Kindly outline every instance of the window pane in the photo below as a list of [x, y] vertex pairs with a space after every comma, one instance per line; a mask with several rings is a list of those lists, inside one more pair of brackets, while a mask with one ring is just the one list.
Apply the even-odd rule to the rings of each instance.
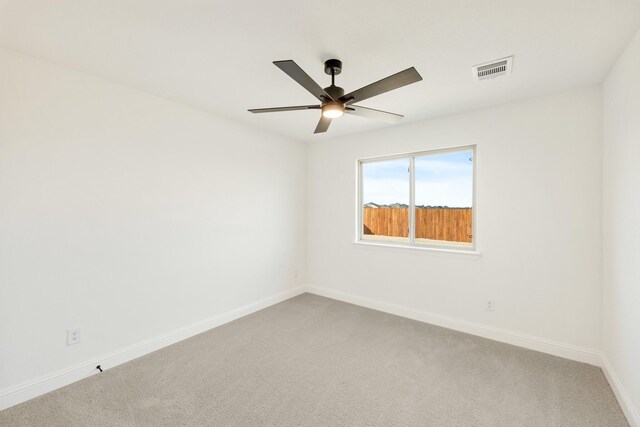
[[472, 243], [473, 159], [473, 150], [449, 152], [417, 157], [415, 159], [415, 243], [436, 243], [440, 242], [455, 243], [469, 247]]
[[363, 218], [363, 239], [371, 239], [407, 242], [409, 225], [409, 159], [397, 159], [385, 161], [362, 163]]

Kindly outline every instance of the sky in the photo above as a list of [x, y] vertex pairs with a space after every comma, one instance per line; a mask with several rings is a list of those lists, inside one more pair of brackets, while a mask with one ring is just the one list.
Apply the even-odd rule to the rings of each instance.
[[[472, 207], [473, 187], [473, 177], [472, 150], [460, 152], [451, 152], [419, 157], [415, 158], [415, 174], [416, 182], [415, 201], [416, 205], [459, 207]], [[379, 204], [386, 204], [399, 203], [409, 204], [409, 159], [397, 159], [363, 164], [363, 189], [364, 203], [373, 202]]]

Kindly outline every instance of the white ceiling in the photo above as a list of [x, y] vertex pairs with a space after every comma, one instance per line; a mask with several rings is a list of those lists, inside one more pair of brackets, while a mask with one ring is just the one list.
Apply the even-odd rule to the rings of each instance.
[[[314, 104], [316, 99], [272, 64], [272, 60], [293, 59], [323, 87], [329, 85], [329, 77], [323, 73], [323, 61], [334, 57], [342, 60], [344, 68], [336, 83], [350, 91], [414, 65], [425, 80], [365, 101], [359, 105], [405, 114], [404, 123], [601, 82], [607, 72], [640, 25], [640, 0], [417, 0], [376, 1], [370, 0], [277, 1], [115, 0], [0, 0], [0, 42], [3, 46], [99, 76], [113, 81], [301, 140], [324, 139], [391, 125], [353, 116], [335, 119], [326, 135], [312, 135], [320, 113], [307, 111], [253, 115], [246, 108]], [[479, 84], [472, 79], [471, 65], [515, 54], [512, 76]]]

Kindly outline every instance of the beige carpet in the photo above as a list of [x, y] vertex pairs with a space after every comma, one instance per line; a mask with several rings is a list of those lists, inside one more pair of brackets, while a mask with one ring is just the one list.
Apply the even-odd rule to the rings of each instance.
[[590, 366], [308, 294], [295, 298], [28, 402], [0, 412], [0, 426], [424, 426], [627, 426], [626, 421], [600, 369]]

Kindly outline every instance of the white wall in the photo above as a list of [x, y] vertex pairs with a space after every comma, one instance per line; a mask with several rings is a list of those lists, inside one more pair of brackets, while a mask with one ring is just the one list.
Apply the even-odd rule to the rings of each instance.
[[613, 375], [618, 382], [619, 400], [626, 406], [628, 418], [633, 419], [636, 425], [640, 425], [640, 171], [638, 164], [640, 160], [640, 31], [634, 38], [608, 76], [603, 86], [604, 116], [604, 286], [603, 346], [605, 358]]
[[[293, 288], [305, 281], [305, 228], [306, 146], [187, 107], [2, 49], [0, 57], [0, 390], [5, 389]], [[82, 328], [82, 344], [66, 347], [66, 328]]]
[[[596, 86], [536, 99], [312, 144], [308, 153], [308, 282], [334, 295], [340, 293], [505, 330], [592, 350], [591, 355], [597, 360], [601, 342], [601, 253], [602, 127], [601, 88]], [[374, 247], [354, 244], [355, 226], [356, 159], [365, 157], [464, 145], [477, 143], [477, 222], [474, 233], [481, 256], [475, 258], [405, 249]], [[495, 298], [495, 312], [484, 311], [484, 301]]]

